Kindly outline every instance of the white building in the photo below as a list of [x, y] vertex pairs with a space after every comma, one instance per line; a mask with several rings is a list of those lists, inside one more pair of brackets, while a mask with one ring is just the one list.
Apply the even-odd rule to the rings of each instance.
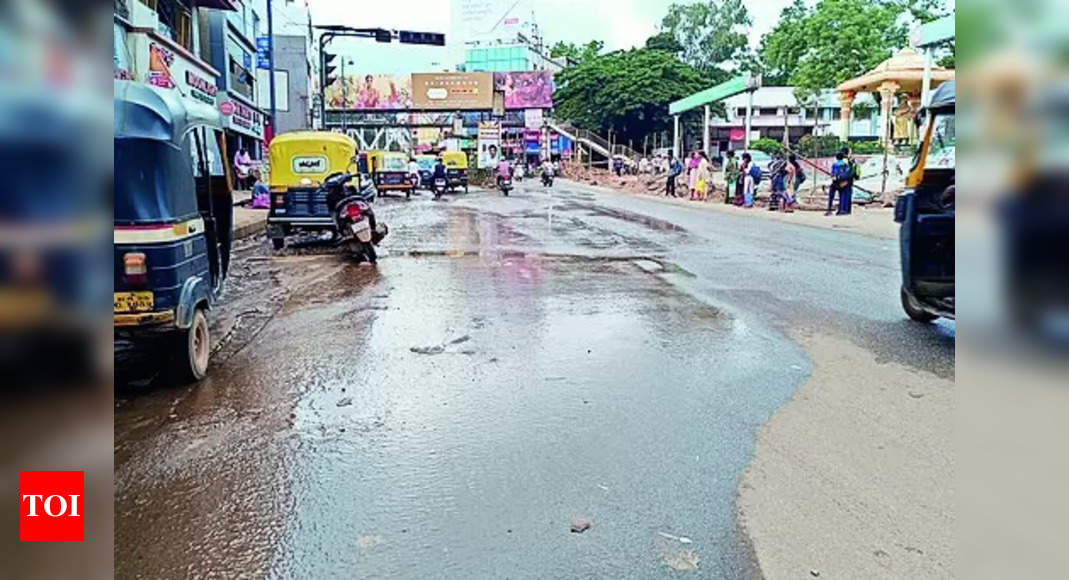
[[[839, 133], [841, 111], [838, 94], [830, 90], [824, 92], [818, 97], [815, 109], [812, 104], [805, 108], [800, 107], [794, 93], [794, 87], [762, 87], [753, 93], [753, 106], [751, 122], [751, 141], [761, 138], [770, 138], [782, 142], [785, 126], [792, 143], [804, 135], [834, 135]], [[713, 150], [741, 149], [745, 140], [745, 120], [749, 94], [743, 93], [723, 100], [728, 118], [713, 118], [710, 123], [710, 138]], [[878, 138], [878, 110], [873, 97], [867, 93], [859, 93], [855, 102], [850, 134], [853, 138], [861, 140]]]

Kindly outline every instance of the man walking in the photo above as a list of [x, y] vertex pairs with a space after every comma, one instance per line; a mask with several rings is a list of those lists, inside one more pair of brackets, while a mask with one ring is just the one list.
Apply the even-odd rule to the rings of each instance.
[[672, 150], [668, 150], [668, 172], [665, 196], [669, 196], [676, 197], [676, 182], [677, 178], [682, 172], [682, 164], [676, 159]]

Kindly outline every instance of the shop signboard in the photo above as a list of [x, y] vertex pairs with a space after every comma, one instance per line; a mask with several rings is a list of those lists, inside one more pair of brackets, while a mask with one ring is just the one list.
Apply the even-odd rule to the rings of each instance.
[[219, 103], [220, 112], [224, 114], [226, 127], [237, 132], [254, 137], [261, 141], [264, 137], [264, 115], [259, 111], [235, 98]]
[[441, 110], [480, 110], [491, 109], [493, 102], [493, 82], [492, 73], [484, 72], [474, 73], [415, 73], [411, 75], [412, 97], [412, 107], [418, 109]]
[[552, 96], [554, 89], [553, 73], [549, 71], [515, 71], [511, 72], [494, 72], [494, 89], [504, 94], [504, 108], [509, 110], [535, 108], [544, 109], [553, 107]]
[[216, 84], [217, 71], [190, 57], [185, 53], [156, 38], [142, 33], [130, 35], [130, 47], [135, 56], [134, 70], [140, 74], [130, 75], [135, 80], [163, 89], [176, 89], [180, 97], [192, 99], [215, 107], [217, 102], [218, 88]]
[[359, 74], [342, 77], [325, 87], [326, 110], [406, 110], [412, 108], [412, 88], [410, 75], [390, 75]]
[[478, 151], [478, 168], [492, 168], [496, 166], [501, 156], [501, 132], [499, 123], [495, 121], [479, 122], [477, 135]]

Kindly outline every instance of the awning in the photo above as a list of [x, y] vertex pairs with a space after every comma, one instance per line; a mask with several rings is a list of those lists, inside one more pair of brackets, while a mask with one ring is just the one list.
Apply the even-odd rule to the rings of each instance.
[[236, 11], [237, 7], [233, 4], [233, 0], [193, 0], [192, 4], [198, 7], [210, 8], [215, 9], [231, 11]]

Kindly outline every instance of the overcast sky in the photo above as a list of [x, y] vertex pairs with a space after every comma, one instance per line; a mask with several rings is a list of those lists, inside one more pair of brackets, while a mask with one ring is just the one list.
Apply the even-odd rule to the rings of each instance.
[[[591, 40], [603, 40], [609, 50], [640, 46], [655, 31], [672, 0], [537, 0], [530, 2], [546, 43], [551, 44], [559, 40], [581, 43]], [[356, 27], [379, 27], [393, 29], [406, 29], [446, 33], [449, 43], [453, 12], [451, 0], [309, 0], [314, 24], [341, 24]], [[365, 73], [407, 72], [445, 68], [461, 60], [462, 46], [452, 46], [448, 49], [378, 44], [371, 40], [352, 39], [339, 42], [338, 49], [353, 60], [353, 67]], [[782, 9], [791, 0], [755, 0], [746, 4], [754, 22], [751, 43], [756, 46], [760, 36], [774, 26]], [[502, 2], [508, 4], [511, 0], [486, 0], [491, 3]]]

